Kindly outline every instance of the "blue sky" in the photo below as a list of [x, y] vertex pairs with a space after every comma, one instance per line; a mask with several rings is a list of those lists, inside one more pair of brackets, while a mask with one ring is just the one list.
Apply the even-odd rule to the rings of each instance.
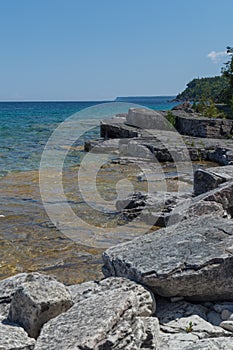
[[[0, 63], [0, 100], [95, 100], [112, 99], [117, 96], [154, 95], [173, 95], [183, 90], [187, 82], [194, 77], [219, 75], [222, 64], [228, 59], [223, 53], [227, 45], [233, 45], [233, 0], [84, 0], [0, 0]], [[211, 57], [206, 56], [212, 52]]]

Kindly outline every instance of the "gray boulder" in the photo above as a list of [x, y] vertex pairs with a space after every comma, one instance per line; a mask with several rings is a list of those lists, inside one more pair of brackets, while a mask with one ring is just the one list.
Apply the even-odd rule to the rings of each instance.
[[27, 333], [25, 332], [23, 328], [19, 327], [16, 325], [7, 323], [1, 316], [0, 319], [0, 349], [3, 350], [33, 350], [35, 345], [35, 340], [31, 338], [29, 338]]
[[233, 215], [233, 182], [232, 181], [225, 183], [221, 184], [218, 188], [212, 190], [198, 196], [192, 201], [197, 204], [200, 200], [211, 202], [215, 202], [221, 204], [224, 210], [232, 217]]
[[52, 279], [49, 280], [42, 275], [41, 278], [25, 282], [16, 290], [10, 305], [10, 309], [8, 319], [11, 322], [17, 323], [26, 330], [30, 337], [37, 338], [39, 334], [42, 325], [52, 318], [57, 316], [61, 313], [67, 311], [73, 304], [70, 293], [64, 285]]
[[221, 184], [228, 181], [232, 181], [233, 179], [233, 167], [232, 165], [228, 165], [228, 166], [203, 169], [199, 169], [195, 171], [194, 176], [194, 194], [197, 195], [204, 193], [216, 188]]
[[147, 317], [152, 314], [154, 307], [154, 303], [150, 293], [140, 286], [130, 281], [123, 279], [114, 278], [101, 281], [99, 286], [97, 282], [89, 282], [79, 286], [74, 286], [70, 287], [71, 292], [76, 302], [74, 306], [65, 313], [51, 320], [44, 325], [36, 345], [35, 350], [39, 350], [94, 349], [112, 349], [116, 350], [125, 349], [158, 349], [159, 326], [157, 318], [153, 317]]
[[0, 315], [6, 317], [8, 316], [10, 308], [10, 303], [13, 297], [16, 290], [24, 283], [28, 281], [34, 280], [35, 281], [42, 278], [42, 276], [43, 276], [44, 281], [48, 281], [55, 280], [50, 276], [43, 275], [36, 273], [31, 273], [29, 274], [25, 273], [21, 273], [14, 276], [5, 279], [0, 281]]
[[142, 129], [152, 129], [165, 130], [169, 129], [169, 124], [165, 117], [164, 118], [163, 114], [153, 110], [136, 108], [130, 108], [127, 115], [126, 116], [126, 124]]
[[231, 220], [206, 215], [199, 218], [195, 217], [184, 221], [179, 224], [137, 238], [130, 242], [120, 244], [107, 250], [103, 255], [104, 264], [103, 273], [107, 276], [123, 276], [143, 284], [155, 293], [166, 297], [183, 296], [193, 300], [233, 300], [233, 279], [232, 275], [233, 259], [233, 226]]

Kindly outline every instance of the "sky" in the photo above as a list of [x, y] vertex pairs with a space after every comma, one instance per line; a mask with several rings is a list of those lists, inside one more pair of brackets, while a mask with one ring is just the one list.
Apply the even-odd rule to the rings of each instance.
[[0, 101], [13, 100], [73, 100], [77, 101], [92, 100], [111, 100], [118, 96], [142, 96], [175, 95], [182, 91], [188, 82], [194, 78], [219, 75], [224, 62], [229, 58], [225, 55], [226, 46], [233, 46], [233, 0], [227, 0], [38, 0], [0, 0]]

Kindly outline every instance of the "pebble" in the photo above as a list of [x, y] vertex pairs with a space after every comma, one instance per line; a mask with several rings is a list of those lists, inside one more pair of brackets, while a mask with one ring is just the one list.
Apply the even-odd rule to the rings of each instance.
[[221, 317], [220, 317], [219, 313], [218, 313], [215, 311], [210, 311], [207, 315], [207, 321], [213, 325], [218, 326], [219, 326], [222, 321]]
[[224, 321], [228, 320], [229, 318], [232, 314], [232, 312], [227, 309], [224, 309], [221, 314], [221, 319]]
[[222, 313], [222, 311], [227, 309], [228, 310], [232, 311], [233, 313], [233, 303], [225, 303], [221, 304], [215, 304], [213, 308], [216, 312], [221, 313]]
[[224, 329], [228, 331], [229, 331], [233, 332], [233, 321], [224, 321], [220, 323], [220, 326]]
[[178, 302], [184, 300], [184, 297], [180, 296], [182, 297], [171, 297], [170, 300], [172, 303]]

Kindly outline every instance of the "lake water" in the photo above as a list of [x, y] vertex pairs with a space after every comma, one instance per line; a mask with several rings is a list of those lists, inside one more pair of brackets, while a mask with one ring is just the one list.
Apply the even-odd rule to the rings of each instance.
[[[87, 120], [95, 120], [97, 126], [102, 118], [110, 117], [115, 113], [127, 111], [128, 107], [127, 103], [87, 102], [0, 102], [0, 190], [1, 194], [0, 213], [0, 279], [24, 271], [38, 271], [54, 275], [61, 281], [71, 284], [102, 277], [101, 270], [102, 261], [101, 254], [104, 248], [116, 243], [123, 242], [140, 234], [140, 228], [133, 222], [126, 230], [120, 218], [113, 213], [106, 212], [100, 213], [87, 204], [78, 187], [78, 178], [79, 164], [84, 156], [83, 145], [84, 139], [99, 138], [99, 127], [90, 128], [76, 140], [66, 157], [62, 177], [62, 182], [67, 200], [73, 211], [86, 223], [90, 226], [107, 227], [110, 234], [116, 227], [120, 227], [117, 235], [105, 235], [101, 237], [102, 243], [99, 247], [95, 245], [93, 239], [75, 242], [61, 232], [57, 226], [52, 223], [45, 210], [40, 193], [38, 172], [42, 153], [49, 139], [57, 127], [71, 116], [75, 115], [84, 127]], [[113, 201], [116, 195], [115, 187], [117, 182], [126, 179], [131, 182], [133, 187], [137, 190], [147, 190], [146, 183], [138, 181], [137, 176], [140, 171], [136, 166], [112, 165], [106, 163], [100, 170], [97, 180], [97, 188], [104, 201]], [[171, 97], [157, 97], [149, 99], [134, 100], [131, 102], [156, 110], [168, 110], [175, 105]], [[75, 228], [79, 237], [87, 237], [87, 229], [85, 225], [80, 225]], [[59, 152], [66, 148], [70, 141], [60, 139], [56, 151]], [[164, 172], [168, 174], [174, 171], [172, 165], [164, 165]], [[48, 177], [54, 176], [53, 169], [48, 165], [47, 173]], [[172, 179], [168, 185], [171, 190], [176, 185]], [[71, 134], [76, 132], [76, 130], [70, 130]], [[91, 178], [84, 179], [89, 183]], [[61, 210], [60, 216], [64, 215]]]

